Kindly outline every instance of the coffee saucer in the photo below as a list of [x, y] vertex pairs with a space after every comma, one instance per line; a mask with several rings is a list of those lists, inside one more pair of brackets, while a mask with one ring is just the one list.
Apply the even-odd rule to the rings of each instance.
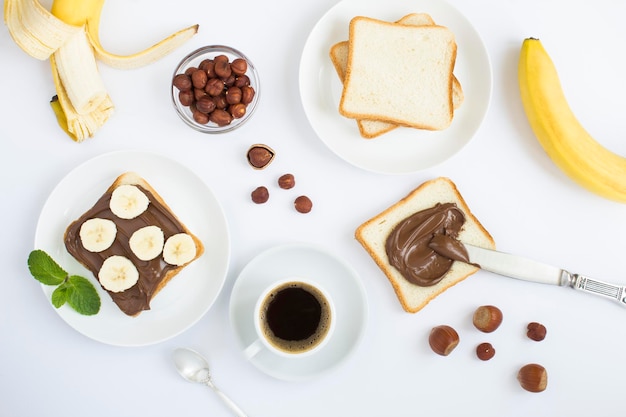
[[336, 318], [335, 329], [332, 337], [322, 349], [308, 356], [291, 358], [283, 357], [266, 350], [262, 351], [249, 360], [253, 365], [265, 373], [278, 379], [294, 381], [307, 379], [317, 376], [334, 368], [348, 358], [355, 350], [363, 336], [368, 316], [367, 300], [365, 290], [356, 272], [349, 264], [322, 248], [313, 245], [296, 243], [279, 246], [266, 250], [251, 260], [240, 273], [234, 285], [230, 300], [230, 320], [242, 350], [255, 341], [256, 336], [253, 318], [253, 312], [256, 301], [266, 287], [273, 282], [286, 278], [300, 277], [312, 279], [324, 287], [334, 301]]

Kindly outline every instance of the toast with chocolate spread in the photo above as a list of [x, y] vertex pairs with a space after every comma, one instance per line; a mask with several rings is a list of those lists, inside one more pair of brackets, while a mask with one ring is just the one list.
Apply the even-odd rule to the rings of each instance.
[[428, 246], [435, 234], [445, 234], [462, 242], [495, 250], [495, 242], [489, 233], [474, 216], [453, 182], [446, 177], [439, 177], [422, 184], [405, 197], [358, 227], [354, 236], [384, 273], [390, 282], [404, 310], [413, 313], [419, 311], [437, 296], [479, 270], [473, 265], [453, 261], [439, 254]]
[[111, 297], [113, 301], [126, 315], [135, 316], [150, 308], [150, 302], [170, 281], [188, 265], [203, 254], [204, 247], [200, 239], [183, 224], [153, 187], [137, 173], [127, 172], [118, 176], [92, 207], [67, 227], [64, 237], [65, 247], [74, 258], [92, 272], [102, 287]]

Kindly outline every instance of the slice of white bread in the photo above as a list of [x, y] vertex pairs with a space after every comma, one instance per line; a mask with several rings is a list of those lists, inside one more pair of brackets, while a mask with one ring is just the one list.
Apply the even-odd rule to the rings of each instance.
[[[65, 246], [69, 253], [94, 274], [96, 279], [105, 259], [112, 255], [120, 255], [128, 258], [139, 270], [139, 280], [135, 285], [122, 292], [114, 293], [106, 290], [120, 310], [130, 316], [135, 316], [150, 308], [150, 302], [169, 282], [187, 266], [203, 254], [204, 247], [200, 239], [185, 226], [157, 192], [147, 181], [135, 172], [126, 172], [118, 176], [93, 206], [67, 227], [64, 236]], [[134, 230], [147, 225], [155, 225], [162, 229], [166, 239], [173, 234], [186, 233], [194, 240], [196, 252], [192, 260], [180, 266], [166, 264], [161, 255], [151, 261], [140, 261], [130, 248], [128, 240]], [[131, 220], [120, 219], [110, 211], [109, 204], [111, 193], [120, 185], [134, 185], [139, 187], [149, 199], [148, 210]], [[109, 219], [115, 222], [118, 230], [112, 246], [98, 253], [90, 253], [81, 245], [80, 228], [86, 220], [95, 217]]]
[[[349, 53], [339, 111], [345, 117], [357, 119], [373, 119], [427, 130], [443, 130], [451, 124], [454, 112], [452, 87], [453, 73], [456, 57], [456, 44], [454, 34], [446, 27], [434, 25], [424, 26], [401, 25], [358, 15], [350, 21], [349, 36]], [[409, 88], [412, 94], [406, 94]]]
[[[396, 124], [375, 120], [357, 119], [357, 124], [361, 137], [368, 139], [373, 139], [398, 127]], [[342, 83], [344, 82], [345, 75], [348, 64], [349, 46], [349, 41], [342, 41], [333, 45], [330, 50], [330, 57], [334, 67]], [[398, 24], [421, 26], [435, 25], [434, 21], [430, 15], [426, 13], [412, 13], [405, 16], [396, 22]], [[455, 110], [459, 108], [464, 100], [464, 95], [461, 84], [455, 76], [453, 76], [453, 106]]]
[[389, 263], [385, 247], [387, 238], [398, 223], [414, 213], [433, 207], [438, 203], [454, 203], [465, 214], [465, 222], [458, 236], [459, 241], [486, 248], [495, 249], [495, 242], [491, 236], [472, 213], [455, 185], [449, 178], [439, 177], [422, 184], [404, 198], [358, 227], [355, 233], [356, 238], [388, 278], [404, 310], [408, 312], [414, 313], [426, 306], [429, 302], [449, 288], [463, 280], [478, 270], [475, 266], [459, 262], [455, 262], [440, 282], [432, 286], [424, 287], [413, 284], [403, 277], [398, 270]]

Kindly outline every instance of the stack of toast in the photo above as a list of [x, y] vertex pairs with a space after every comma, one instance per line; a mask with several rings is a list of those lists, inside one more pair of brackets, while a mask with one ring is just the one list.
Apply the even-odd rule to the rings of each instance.
[[361, 16], [354, 17], [349, 24], [349, 40], [334, 44], [329, 51], [331, 59], [343, 86], [339, 109], [341, 115], [356, 120], [361, 136], [368, 139], [375, 138], [400, 126], [431, 130], [444, 130], [451, 124], [455, 111], [464, 100], [462, 86], [453, 74], [456, 58], [457, 47], [454, 35], [447, 27], [437, 25], [427, 13], [411, 13], [394, 23]]

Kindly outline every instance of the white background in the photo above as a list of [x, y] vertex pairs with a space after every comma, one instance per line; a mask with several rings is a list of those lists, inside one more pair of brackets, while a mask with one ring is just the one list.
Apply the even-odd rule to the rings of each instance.
[[[117, 53], [132, 53], [189, 24], [200, 23], [200, 33], [175, 53], [145, 68], [123, 71], [101, 66], [101, 74], [116, 105], [116, 114], [94, 138], [81, 144], [73, 143], [57, 126], [48, 103], [54, 91], [48, 63], [31, 59], [13, 43], [5, 26], [0, 27], [0, 148], [2, 188], [2, 295], [0, 301], [0, 413], [4, 416], [169, 416], [198, 415], [229, 416], [229, 412], [207, 388], [186, 383], [177, 375], [169, 356], [177, 346], [193, 347], [209, 357], [215, 382], [251, 416], [453, 416], [464, 415], [503, 416], [618, 416], [625, 383], [626, 310], [609, 301], [566, 289], [522, 282], [480, 272], [444, 293], [416, 315], [404, 312], [386, 279], [352, 236], [356, 227], [430, 178], [447, 175], [456, 183], [475, 214], [493, 236], [499, 248], [612, 282], [626, 282], [623, 266], [626, 219], [624, 205], [600, 198], [574, 184], [551, 163], [530, 131], [519, 98], [516, 69], [520, 47], [524, 37], [540, 37], [556, 64], [570, 104], [588, 130], [607, 147], [626, 156], [624, 104], [626, 90], [624, 53], [626, 1], [487, 0], [450, 1], [469, 18], [484, 39], [492, 61], [494, 77], [492, 104], [479, 133], [460, 153], [436, 167], [408, 175], [376, 174], [351, 166], [330, 152], [313, 132], [302, 109], [298, 89], [298, 64], [305, 40], [318, 19], [337, 2], [328, 0], [293, 2], [285, 0], [214, 2], [191, 0], [156, 2], [145, 0], [108, 0], [104, 7], [101, 30], [104, 45]], [[125, 348], [100, 344], [71, 329], [54, 311], [26, 267], [40, 210], [55, 185], [78, 164], [106, 152], [127, 149], [153, 150], [173, 157], [197, 172], [214, 191], [226, 211], [232, 237], [232, 260], [224, 289], [210, 311], [191, 329], [168, 341], [147, 347]], [[316, 243], [338, 254], [357, 270], [367, 291], [370, 317], [364, 337], [354, 355], [327, 375], [305, 382], [285, 382], [265, 375], [243, 359], [228, 319], [229, 294], [240, 270], [258, 253], [273, 246], [293, 242]], [[192, 131], [179, 120], [171, 105], [168, 88], [173, 68], [188, 51], [212, 43], [232, 45], [246, 53], [258, 68], [264, 86], [259, 109], [249, 124], [226, 136], [208, 136]], [[462, 342], [449, 358], [438, 357], [429, 350], [426, 338], [431, 327], [443, 323], [455, 326]], [[537, 395], [524, 392], [514, 379], [518, 368], [528, 362], [541, 362], [549, 372], [549, 389]], [[471, 325], [472, 310], [485, 303], [500, 305], [505, 317], [502, 327], [491, 335], [479, 334]], [[246, 148], [257, 142], [270, 144], [279, 155], [266, 171], [252, 171], [245, 162]], [[525, 324], [535, 319], [548, 327], [547, 340], [535, 344], [524, 337]], [[492, 341], [498, 353], [489, 363], [476, 360], [473, 350], [481, 341]], [[299, 215], [290, 205], [298, 193], [310, 195], [315, 205], [310, 215]], [[266, 205], [251, 204], [248, 192], [266, 183], [274, 193]], [[283, 172], [293, 172], [298, 182], [292, 193], [270, 186]]]

